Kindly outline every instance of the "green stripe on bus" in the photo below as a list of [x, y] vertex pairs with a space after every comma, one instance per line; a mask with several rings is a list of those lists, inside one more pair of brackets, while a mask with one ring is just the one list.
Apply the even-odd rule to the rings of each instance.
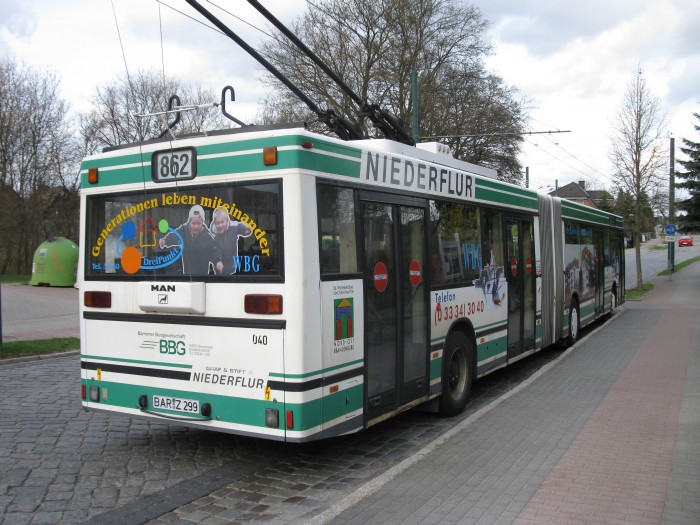
[[104, 157], [93, 159], [87, 159], [82, 162], [80, 167], [81, 171], [90, 168], [105, 168], [126, 165], [147, 163], [150, 167], [151, 153], [130, 153], [119, 156], [109, 157]]
[[485, 188], [477, 185], [475, 195], [477, 200], [485, 201], [502, 205], [504, 204], [535, 211], [538, 209], [538, 204], [537, 199], [530, 196], [523, 196], [512, 193], [504, 193]]
[[[362, 410], [364, 389], [362, 384], [304, 403], [280, 403], [262, 399], [263, 391], [260, 400], [191, 391], [133, 385], [106, 381], [83, 380], [86, 386], [99, 386], [101, 394], [101, 402], [89, 404], [97, 408], [101, 406], [113, 406], [134, 409], [139, 409], [139, 397], [143, 395], [148, 396], [149, 405], [147, 409], [157, 413], [190, 417], [188, 413], [153, 409], [150, 405], [153, 395], [196, 400], [201, 404], [210, 403], [212, 411], [211, 416], [218, 422], [238, 424], [262, 428], [268, 428], [265, 423], [265, 410], [269, 408], [280, 410], [280, 428], [284, 425], [285, 417], [284, 411], [293, 411], [294, 431], [301, 431], [320, 426], [348, 413]], [[196, 414], [191, 414], [194, 423], [198, 421]]]
[[[320, 376], [332, 372], [346, 368], [350, 368], [360, 364], [364, 363], [363, 358], [355, 361], [350, 362], [303, 374], [289, 374], [273, 372], [268, 373], [270, 377], [292, 379], [301, 379], [316, 376]], [[363, 372], [359, 369], [358, 369], [358, 376]]]
[[358, 179], [360, 176], [360, 168], [361, 166], [359, 161], [318, 154], [300, 155], [297, 163], [295, 167], [302, 169], [312, 170], [332, 175], [338, 175]]
[[584, 302], [580, 307], [580, 320], [583, 321], [590, 317], [593, 318], [595, 315], [595, 303], [593, 302], [588, 303]]
[[[312, 140], [312, 148], [307, 151], [313, 152], [315, 150], [319, 150], [339, 155], [342, 155], [355, 158], [359, 161], [363, 155], [363, 150], [358, 148], [348, 146], [348, 145], [316, 140]], [[304, 140], [308, 140], [307, 136]]]
[[199, 156], [233, 153], [251, 150], [258, 150], [261, 157], [262, 155], [262, 149], [266, 147], [275, 146], [279, 148], [290, 146], [299, 146], [305, 138], [297, 135], [284, 135], [280, 136], [225, 142], [214, 144], [209, 144], [196, 146], [197, 154]]
[[[355, 178], [360, 178], [360, 165], [357, 161], [298, 150], [278, 151], [278, 163], [273, 166], [264, 166], [262, 162], [262, 153], [258, 152], [240, 155], [198, 159], [197, 180], [211, 176], [257, 172], [268, 172], [272, 174], [276, 171], [288, 169], [305, 169]], [[103, 187], [147, 182], [151, 182], [151, 163], [142, 165], [117, 167], [113, 169], [100, 171], [98, 184], [88, 184], [86, 171], [81, 176], [81, 183], [85, 188], [92, 187]]]
[[610, 221], [611, 217], [614, 217], [615, 226], [620, 227], [622, 221], [618, 218], [601, 211], [589, 207], [566, 201], [562, 201], [562, 217], [565, 219], [574, 219], [583, 220], [605, 226], [611, 226]]
[[490, 188], [513, 194], [517, 194], [532, 199], [537, 200], [537, 193], [532, 190], [515, 186], [508, 185], [496, 180], [484, 178], [477, 179], [477, 188], [481, 187]]
[[430, 360], [429, 371], [430, 382], [436, 379], [441, 379], [442, 375], [442, 358], [439, 358]]
[[[300, 135], [290, 135], [260, 139], [255, 139], [197, 146], [197, 178], [215, 175], [243, 173], [254, 171], [273, 171], [282, 169], [303, 168], [318, 170], [359, 179], [361, 150], [337, 144], [320, 141], [313, 141], [311, 149], [301, 149], [302, 142], [307, 142], [310, 138]], [[146, 153], [131, 153], [113, 157], [85, 160], [81, 165], [81, 184], [85, 187], [100, 187], [151, 181], [151, 163], [152, 152]], [[280, 148], [297, 145], [299, 148], [278, 151], [278, 163], [273, 166], [265, 166], [262, 162], [262, 149], [267, 146], [276, 146]], [[101, 169], [98, 184], [87, 184], [87, 170], [94, 167]], [[321, 154], [320, 151], [352, 158], [347, 159]], [[211, 155], [223, 155], [222, 157], [206, 158]]]
[[507, 336], [503, 336], [478, 345], [477, 346], [477, 365], [483, 361], [494, 357], [507, 351]]
[[100, 356], [86, 355], [81, 355], [81, 359], [96, 361], [106, 361], [128, 363], [139, 364], [153, 366], [162, 366], [167, 367], [191, 369], [193, 365], [171, 363], [165, 362], [147, 361], [127, 359], [123, 358], [117, 358]]

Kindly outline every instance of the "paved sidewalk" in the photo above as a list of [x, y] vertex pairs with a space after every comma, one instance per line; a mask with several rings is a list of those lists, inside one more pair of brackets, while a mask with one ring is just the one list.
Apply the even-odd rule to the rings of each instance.
[[641, 302], [627, 302], [612, 320], [569, 351], [546, 372], [503, 400], [500, 404], [459, 424], [443, 443], [412, 458], [316, 518], [316, 523], [387, 524], [591, 524], [614, 523], [637, 524], [700, 524], [700, 264], [695, 264], [672, 276], [654, 279], [654, 290]]
[[0, 299], [2, 303], [2, 342], [10, 342], [20, 340], [44, 339], [70, 337], [79, 337], [79, 290], [72, 287], [51, 287], [9, 284], [3, 284], [0, 291]]

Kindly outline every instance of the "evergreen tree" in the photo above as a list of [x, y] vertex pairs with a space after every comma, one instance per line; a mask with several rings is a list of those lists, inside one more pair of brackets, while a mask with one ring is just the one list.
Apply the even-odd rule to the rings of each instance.
[[[678, 202], [678, 209], [686, 211], [687, 215], [678, 217], [679, 225], [682, 230], [686, 232], [696, 232], [700, 231], [700, 143], [694, 142], [687, 139], [683, 139], [683, 143], [685, 147], [680, 148], [683, 153], [689, 157], [689, 160], [681, 161], [677, 161], [685, 168], [685, 172], [677, 172], [676, 177], [684, 181], [676, 184], [677, 187], [687, 190], [690, 195], [688, 199]], [[700, 132], [700, 125], [694, 125], [695, 130]], [[700, 113], [694, 113], [695, 117], [700, 121]]]
[[611, 213], [615, 213], [615, 202], [610, 198], [610, 194], [607, 191], [603, 190], [601, 199], [597, 202], [598, 208], [604, 211]]

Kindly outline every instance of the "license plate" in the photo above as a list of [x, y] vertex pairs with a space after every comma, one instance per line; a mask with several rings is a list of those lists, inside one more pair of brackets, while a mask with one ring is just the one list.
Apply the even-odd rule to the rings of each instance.
[[152, 399], [153, 408], [199, 414], [200, 409], [198, 400], [192, 400], [169, 397], [154, 395]]

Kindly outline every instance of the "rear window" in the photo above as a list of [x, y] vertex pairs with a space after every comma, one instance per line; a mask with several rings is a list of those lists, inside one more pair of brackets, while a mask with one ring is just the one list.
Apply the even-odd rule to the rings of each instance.
[[209, 185], [205, 187], [190, 187], [88, 197], [85, 247], [86, 253], [85, 275], [87, 279], [131, 278], [146, 279], [162, 276], [175, 280], [204, 279], [253, 279], [267, 277], [282, 277], [281, 260], [281, 189], [279, 180], [261, 183]]

